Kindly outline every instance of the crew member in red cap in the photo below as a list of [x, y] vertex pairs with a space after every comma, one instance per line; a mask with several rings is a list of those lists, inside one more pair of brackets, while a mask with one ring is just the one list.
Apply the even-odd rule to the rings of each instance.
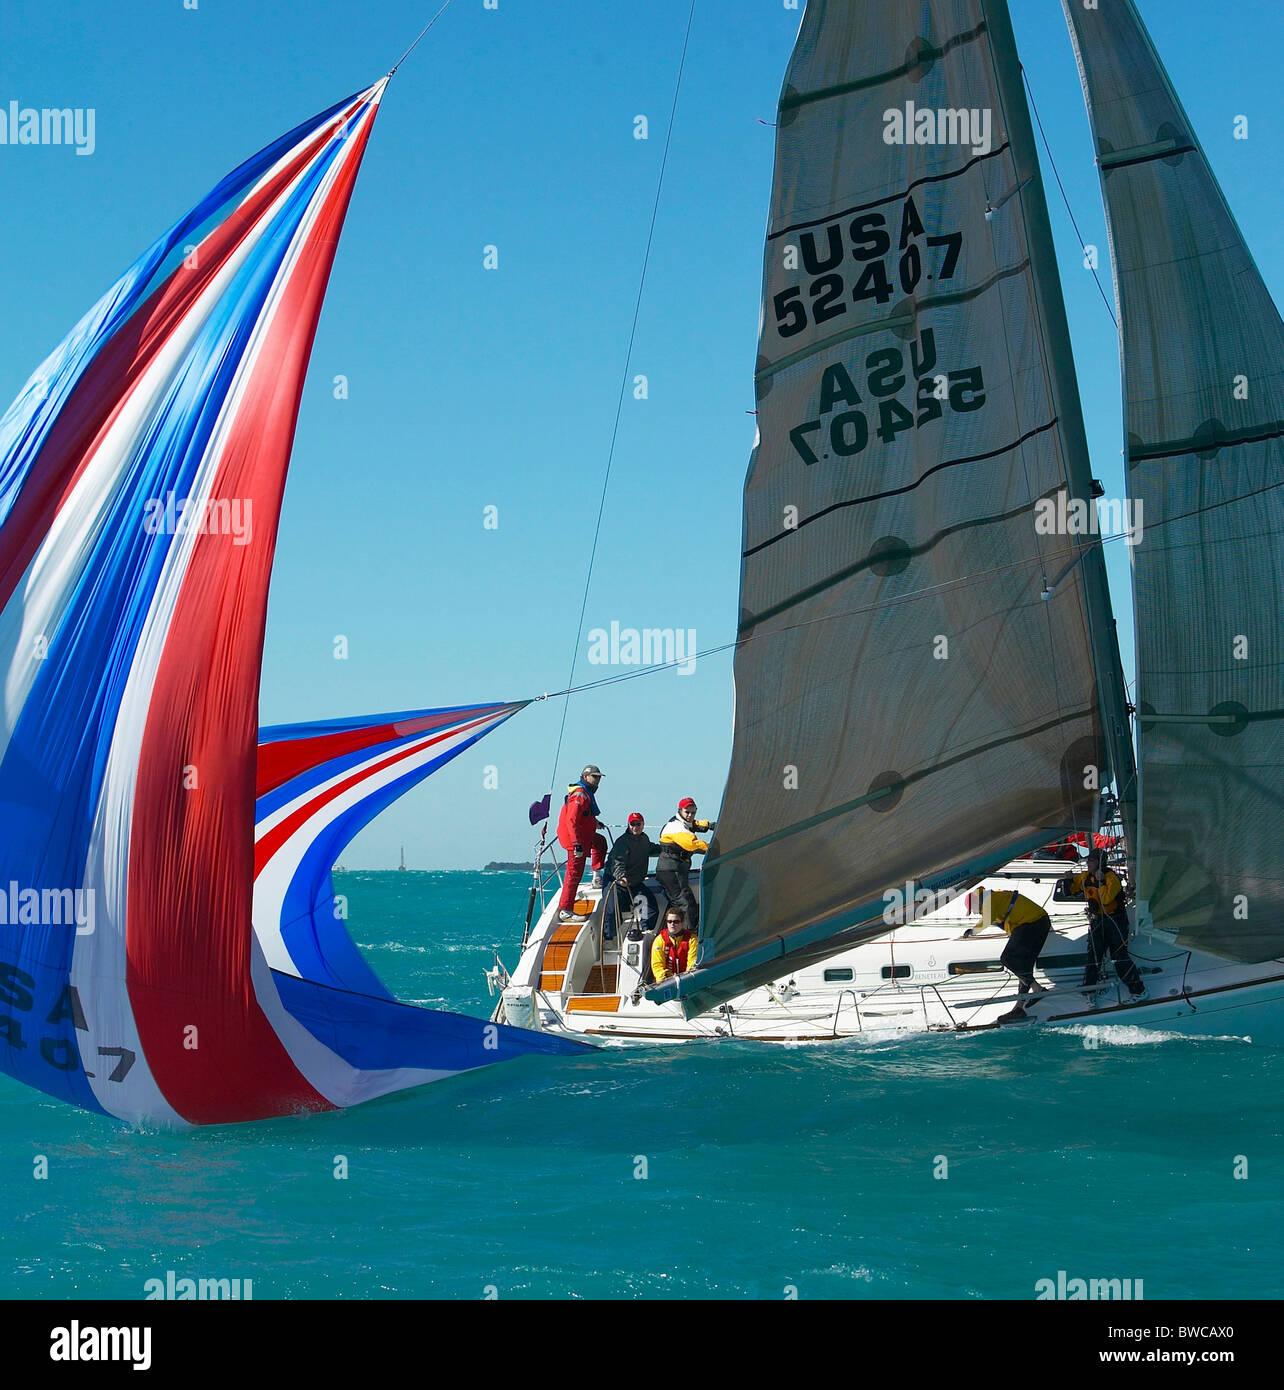
[[590, 764], [584, 768], [578, 781], [569, 787], [558, 820], [558, 841], [568, 853], [559, 908], [559, 920], [565, 921], [574, 917], [574, 902], [584, 870], [586, 854], [591, 854], [594, 887], [602, 888], [602, 871], [607, 848], [605, 837], [598, 830], [600, 810], [595, 795], [603, 775], [597, 766]]
[[645, 882], [649, 870], [647, 861], [660, 853], [660, 847], [646, 835], [644, 817], [639, 811], [629, 814], [627, 833], [616, 840], [606, 858], [606, 876], [609, 884], [607, 903], [604, 914], [604, 940], [615, 939], [618, 916], [635, 904], [638, 909], [637, 924], [645, 933], [658, 912], [656, 898]]
[[698, 929], [699, 909], [689, 882], [693, 854], [707, 851], [709, 844], [700, 836], [714, 829], [714, 823], [696, 818], [697, 805], [693, 798], [685, 797], [679, 802], [677, 814], [666, 823], [661, 834], [656, 876], [665, 892], [669, 906], [681, 908], [692, 932]]

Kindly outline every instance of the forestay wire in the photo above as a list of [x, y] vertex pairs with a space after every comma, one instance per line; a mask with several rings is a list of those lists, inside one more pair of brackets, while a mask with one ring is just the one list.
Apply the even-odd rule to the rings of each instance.
[[1085, 263], [1090, 270], [1108, 313], [1117, 330], [1118, 325], [1113, 306], [1101, 282], [1095, 266], [1091, 264], [1088, 256], [1087, 245], [1081, 233], [1058, 169], [1038, 110], [1033, 91], [1028, 76], [1022, 66], [1022, 74], [1031, 107], [1046, 153], [1069, 217], [1070, 221], [1085, 257]]
[[412, 43], [388, 72], [387, 77], [391, 78], [414, 50], [448, 7], [452, 0], [445, 1]]
[[[996, 566], [901, 594], [892, 599], [815, 617], [730, 641], [674, 659], [528, 698], [528, 704], [564, 697], [651, 675], [792, 631], [816, 624], [836, 621], [919, 601], [929, 596], [958, 591], [987, 580], [997, 574], [1042, 567], [1045, 562], [1084, 556], [1091, 547], [1072, 545], [1061, 550], [1006, 564]], [[1154, 531], [1243, 499], [1238, 497], [1207, 504], [1184, 513], [1147, 525], [1147, 530]], [[1102, 547], [1127, 540], [1127, 532], [1096, 537], [1095, 543]], [[1284, 486], [1284, 479], [1278, 479], [1245, 496], [1251, 497]]]
[[[612, 429], [589, 560], [566, 688], [561, 694], [566, 696], [549, 783], [550, 792], [556, 788], [556, 777], [571, 695], [577, 688], [573, 684], [603, 519], [606, 500], [632, 361], [632, 357], [656, 224], [696, 5], [696, 0], [691, 1], [674, 90], [647, 237]], [[607, 682], [593, 682], [578, 689], [586, 689]]]

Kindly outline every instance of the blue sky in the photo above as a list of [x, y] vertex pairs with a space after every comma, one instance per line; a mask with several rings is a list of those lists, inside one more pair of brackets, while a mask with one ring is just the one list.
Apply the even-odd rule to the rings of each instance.
[[[456, 0], [391, 84], [359, 180], [316, 341], [286, 495], [272, 589], [262, 687], [263, 722], [532, 696], [565, 685], [689, 0], [620, 5], [574, 0]], [[0, 60], [0, 104], [94, 108], [96, 150], [87, 158], [65, 148], [0, 146], [0, 396], [10, 400], [34, 366], [154, 236], [241, 160], [296, 123], [384, 73], [437, 7], [397, 0], [368, 4], [144, 0], [108, 9], [89, 0], [7, 0]], [[701, 650], [731, 642], [736, 626], [741, 487], [753, 436], [752, 389], [775, 103], [799, 18], [779, 0], [699, 0], [630, 372], [648, 376], [649, 399], [626, 397], [585, 627], [694, 628]], [[1198, 0], [1141, 0], [1142, 11], [1271, 289], [1284, 291], [1278, 230], [1284, 215], [1277, 151], [1284, 10], [1273, 0], [1238, 0], [1231, 16]], [[634, 808], [661, 820], [682, 794], [715, 811], [731, 751], [730, 653], [704, 659], [690, 676], [668, 671], [574, 698], [557, 775], [559, 786], [588, 759], [604, 767], [603, 812], [614, 823]], [[526, 805], [548, 787], [562, 704], [535, 704], [384, 814], [343, 857], [354, 867], [392, 865], [403, 842], [412, 867], [461, 867], [529, 855]], [[1022, 57], [1081, 230], [1105, 252], [1104, 224], [1080, 89], [1060, 8], [1046, 0], [1011, 0]], [[1095, 471], [1116, 496], [1121, 486], [1118, 364], [1115, 335], [1050, 178], [1050, 199]], [[1132, 667], [1126, 550], [1107, 546], [1127, 671]], [[588, 664], [582, 639], [577, 681], [612, 673]], [[635, 115], [648, 116], [650, 140], [633, 139]], [[1231, 138], [1235, 116], [1248, 117], [1249, 140]], [[498, 247], [499, 269], [483, 269], [483, 246]], [[335, 636], [348, 638], [348, 660], [333, 659]], [[348, 377], [348, 400], [334, 399], [335, 376]], [[498, 530], [483, 528], [485, 507], [498, 508]]]

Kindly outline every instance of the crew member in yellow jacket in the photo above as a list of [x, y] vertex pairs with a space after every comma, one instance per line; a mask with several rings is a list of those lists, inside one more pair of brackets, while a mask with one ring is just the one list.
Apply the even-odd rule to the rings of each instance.
[[713, 822], [696, 819], [697, 805], [693, 798], [685, 797], [679, 802], [677, 814], [664, 825], [660, 837], [660, 853], [657, 862], [656, 877], [664, 889], [670, 906], [680, 908], [693, 931], [698, 930], [699, 908], [689, 882], [693, 854], [708, 851], [708, 841], [702, 837], [713, 829]]
[[664, 927], [655, 935], [651, 950], [651, 965], [653, 980], [659, 982], [673, 975], [681, 974], [694, 967], [698, 944], [696, 936], [680, 908], [672, 907], [666, 911]]
[[1015, 976], [1019, 982], [1018, 1001], [1015, 1007], [1000, 1018], [1000, 1022], [1019, 1020], [1027, 1016], [1022, 1001], [1024, 996], [1046, 992], [1034, 979], [1034, 967], [1051, 929], [1051, 921], [1045, 910], [1036, 903], [1013, 890], [995, 890], [981, 889], [980, 928], [1001, 927], [1008, 933], [1008, 941], [1000, 957], [1000, 964]]
[[1103, 978], [1105, 955], [1109, 953], [1120, 981], [1126, 986], [1133, 1002], [1140, 1002], [1147, 994], [1145, 985], [1127, 947], [1129, 926], [1121, 881], [1109, 867], [1106, 851], [1094, 848], [1087, 856], [1085, 871], [1061, 879], [1062, 896], [1085, 900], [1090, 923], [1089, 938], [1089, 961], [1083, 981], [1084, 988], [1095, 985]]

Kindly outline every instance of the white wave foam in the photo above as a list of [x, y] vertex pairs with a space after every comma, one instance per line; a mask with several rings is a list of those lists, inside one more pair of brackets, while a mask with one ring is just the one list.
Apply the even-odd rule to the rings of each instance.
[[1251, 1044], [1251, 1037], [1242, 1035], [1196, 1035], [1141, 1027], [1137, 1025], [1108, 1023], [1104, 1022], [1098, 1024], [1066, 1025], [1059, 1028], [1058, 1032], [1094, 1038], [1100, 1046], [1136, 1046], [1172, 1042], [1195, 1043], [1220, 1042], [1234, 1042]]

